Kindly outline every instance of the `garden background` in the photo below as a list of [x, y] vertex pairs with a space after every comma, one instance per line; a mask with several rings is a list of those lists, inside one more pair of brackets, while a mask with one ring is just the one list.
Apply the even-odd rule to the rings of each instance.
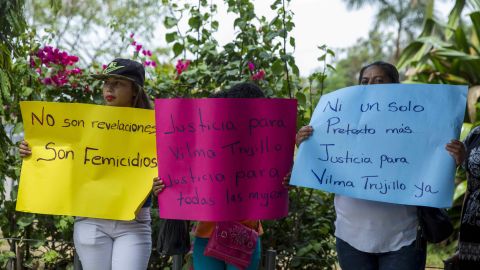
[[[400, 69], [403, 82], [455, 84], [469, 85], [468, 104], [462, 136], [479, 123], [477, 99], [480, 95], [480, 0], [452, 0], [448, 17], [435, 13], [435, 0], [339, 0], [353, 10], [370, 5], [375, 11], [375, 19], [368, 36], [359, 39], [353, 47], [333, 48], [319, 43], [317, 54], [310, 56], [318, 60], [318, 69], [307, 76], [301, 76], [293, 53], [298, 42], [292, 34], [295, 24], [295, 16], [289, 7], [294, 0], [269, 0], [273, 17], [257, 16], [252, 0], [214, 0], [181, 1], [165, 0], [79, 1], [57, 0], [0, 0], [0, 269], [73, 269], [73, 217], [39, 215], [16, 212], [15, 206], [21, 163], [16, 147], [22, 136], [22, 122], [18, 101], [29, 100], [93, 103], [100, 104], [102, 100], [99, 82], [91, 79], [88, 74], [99, 73], [113, 57], [133, 58], [143, 63], [147, 71], [146, 91], [153, 98], [178, 97], [203, 97], [242, 81], [257, 83], [271, 97], [296, 98], [298, 102], [298, 127], [307, 124], [318, 100], [324, 94], [356, 83], [359, 68], [378, 59], [392, 62]], [[335, 247], [332, 235], [334, 215], [332, 194], [301, 188], [293, 188], [290, 193], [290, 214], [286, 219], [264, 222], [265, 234], [262, 238], [263, 249], [276, 249], [279, 268], [288, 269], [335, 269]], [[466, 188], [465, 173], [457, 171], [454, 205], [448, 212], [455, 222], [456, 232], [444, 243], [429, 246], [428, 266], [441, 267], [441, 260], [453, 254], [458, 233], [458, 224], [462, 200]], [[234, 17], [233, 26], [236, 35], [230, 42], [220, 45], [214, 34], [222, 23], [217, 16], [219, 6], [226, 7], [229, 15]], [[150, 269], [164, 269], [171, 266], [171, 258], [159, 256], [155, 249], [159, 222], [157, 209], [152, 208], [154, 249], [150, 261]], [[160, 22], [166, 30], [161, 43], [152, 39], [152, 33]], [[316, 35], [322, 35], [322, 28], [331, 28], [335, 25], [318, 25]], [[188, 25], [186, 29], [179, 27], [181, 23]]]

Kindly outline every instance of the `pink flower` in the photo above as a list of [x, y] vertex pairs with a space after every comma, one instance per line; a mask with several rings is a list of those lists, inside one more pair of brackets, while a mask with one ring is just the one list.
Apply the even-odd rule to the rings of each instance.
[[[75, 75], [83, 73], [81, 69], [77, 67], [71, 69], [67, 69], [67, 66], [73, 66], [79, 61], [79, 57], [74, 55], [70, 55], [65, 51], [61, 51], [60, 49], [49, 46], [45, 46], [39, 49], [30, 59], [30, 64], [40, 76], [44, 70], [46, 74], [53, 74], [49, 77], [39, 78], [40, 82], [46, 85], [62, 86], [68, 83], [72, 75]], [[42, 63], [38, 66], [36, 65], [38, 62]], [[35, 58], [37, 57], [39, 61]]]
[[248, 65], [249, 70], [253, 72], [255, 70], [255, 66], [253, 62], [249, 61], [248, 61], [247, 65]]
[[76, 75], [77, 74], [81, 74], [82, 72], [83, 71], [79, 68], [77, 67], [73, 69], [72, 68], [71, 73]]
[[131, 33], [130, 36], [130, 38], [133, 38], [134, 37], [134, 33]]
[[152, 52], [149, 50], [147, 50], [147, 54], [150, 58], [152, 56]]
[[134, 46], [136, 45], [136, 41], [132, 41], [131, 45]]
[[71, 54], [68, 58], [70, 62], [70, 65], [72, 65], [77, 62], [78, 62], [79, 59], [78, 56], [72, 55]]
[[187, 70], [191, 61], [189, 60], [182, 61], [184, 60], [178, 60], [176, 66], [177, 74], [180, 75], [185, 71]]
[[252, 80], [258, 81], [259, 80], [263, 80], [265, 76], [265, 72], [262, 68], [262, 70], [260, 70], [256, 73], [251, 76]]
[[146, 50], [142, 50], [142, 54], [144, 55], [148, 55], [147, 54]]
[[157, 63], [156, 62], [152, 60], [151, 62], [151, 66], [154, 67], [158, 66], [157, 65]]
[[102, 68], [104, 71], [107, 67], [107, 65], [106, 64], [102, 64]]
[[139, 52], [141, 50], [142, 46], [141, 44], [137, 44], [136, 47], [136, 51]]
[[144, 64], [144, 66], [149, 66], [150, 65], [150, 61], [145, 61]]
[[52, 83], [52, 79], [47, 77], [46, 79], [45, 77], [42, 81], [43, 84], [47, 85], [51, 85]]

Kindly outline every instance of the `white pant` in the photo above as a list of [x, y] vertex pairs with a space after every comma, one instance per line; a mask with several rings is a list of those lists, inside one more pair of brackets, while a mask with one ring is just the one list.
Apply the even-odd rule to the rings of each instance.
[[152, 240], [151, 239], [151, 226], [150, 207], [141, 208], [134, 221], [122, 221], [102, 219], [86, 218], [76, 218], [74, 226], [74, 244], [84, 270], [143, 270], [147, 269], [151, 251]]

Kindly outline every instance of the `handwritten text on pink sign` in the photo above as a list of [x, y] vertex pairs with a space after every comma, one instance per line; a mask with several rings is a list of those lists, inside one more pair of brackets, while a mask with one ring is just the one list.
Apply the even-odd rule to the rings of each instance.
[[290, 171], [293, 157], [296, 122], [296, 100], [280, 99], [156, 99], [155, 104], [157, 135], [157, 148], [159, 176], [167, 186], [158, 198], [161, 218], [214, 221], [281, 218], [288, 214], [288, 191], [282, 185], [282, 179]]

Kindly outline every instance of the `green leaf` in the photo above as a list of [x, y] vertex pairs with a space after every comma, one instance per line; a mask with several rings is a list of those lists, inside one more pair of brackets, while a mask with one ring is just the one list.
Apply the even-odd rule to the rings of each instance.
[[168, 29], [172, 28], [177, 25], [178, 22], [176, 18], [172, 17], [166, 17], [164, 21], [164, 26]]
[[173, 47], [174, 57], [176, 57], [181, 54], [182, 54], [182, 53], [184, 49], [184, 45], [178, 42], [176, 43], [175, 43]]
[[295, 38], [294, 37], [290, 37], [290, 38], [289, 42], [292, 47], [295, 48]]
[[442, 48], [438, 49], [433, 52], [435, 55], [449, 57], [456, 58], [462, 60], [480, 60], [480, 58], [478, 57], [473, 56], [460, 51], [455, 50], [451, 49]]
[[471, 123], [463, 123], [461, 130], [460, 139], [461, 140], [463, 141], [467, 136], [470, 132], [473, 126]]
[[[469, 118], [472, 123], [476, 121], [477, 112], [476, 114], [477, 108], [478, 100], [480, 96], [480, 86], [476, 85], [478, 86], [473, 86], [468, 89], [467, 100], [467, 109]], [[462, 128], [462, 134], [463, 132], [463, 126]]]
[[454, 201], [456, 200], [465, 194], [467, 187], [467, 180], [463, 181], [459, 184], [456, 186], [453, 199]]
[[431, 35], [436, 24], [438, 24], [434, 19], [428, 18], [424, 23], [424, 25], [421, 34], [420, 33], [419, 37], [424, 37], [431, 36]]
[[172, 33], [167, 33], [165, 36], [167, 43], [170, 43], [174, 41], [178, 38], [178, 36], [177, 32], [170, 32]]
[[321, 62], [326, 60], [326, 56], [328, 55], [324, 54], [317, 58], [318, 61]]
[[304, 106], [306, 106], [306, 102], [307, 100], [305, 94], [304, 94], [301, 92], [297, 92], [295, 96], [299, 105]]
[[219, 24], [219, 22], [217, 21], [213, 21], [211, 24], [212, 29], [217, 30], [218, 30]]
[[465, 53], [469, 53], [469, 45], [467, 39], [463, 30], [462, 27], [458, 27], [455, 31], [455, 34], [456, 48], [464, 52]]
[[477, 11], [470, 14], [471, 21], [472, 19], [473, 28], [476, 34], [477, 38], [477, 40], [480, 40], [480, 11]]
[[444, 73], [439, 76], [450, 83], [457, 84], [468, 84], [468, 82], [465, 78], [449, 73]]
[[449, 40], [454, 33], [453, 29], [456, 29], [459, 25], [461, 14], [463, 10], [465, 4], [465, 0], [456, 0], [454, 7], [451, 11], [448, 18], [448, 27], [445, 32], [445, 36], [446, 40]]
[[296, 76], [300, 76], [299, 71], [299, 70], [298, 66], [294, 63], [293, 59], [292, 61], [289, 61], [289, 66], [291, 67], [292, 71]]
[[281, 75], [284, 71], [284, 63], [279, 59], [277, 59], [272, 65], [271, 69], [273, 73], [277, 75]]
[[198, 16], [194, 16], [189, 19], [188, 23], [191, 28], [196, 29], [200, 28], [201, 24], [201, 20]]
[[58, 252], [54, 250], [49, 250], [43, 254], [42, 259], [45, 263], [54, 263], [60, 256]]
[[327, 64], [327, 68], [333, 71], [336, 71], [335, 67], [331, 66], [333, 65]]
[[21, 217], [17, 220], [17, 224], [18, 226], [23, 228], [28, 226], [32, 224], [34, 220], [34, 216], [32, 215], [27, 215], [29, 216], [23, 216]]
[[24, 86], [22, 88], [22, 97], [26, 97], [30, 96], [33, 91], [34, 90], [30, 87]]
[[409, 65], [416, 54], [424, 44], [421, 42], [412, 42], [405, 48], [401, 54], [397, 64], [398, 69], [401, 69]]
[[[6, 99], [10, 97], [10, 93], [11, 87], [9, 79], [7, 73], [5, 73], [1, 68], [0, 71], [0, 91], [3, 97]], [[1, 100], [1, 96], [0, 98]]]

